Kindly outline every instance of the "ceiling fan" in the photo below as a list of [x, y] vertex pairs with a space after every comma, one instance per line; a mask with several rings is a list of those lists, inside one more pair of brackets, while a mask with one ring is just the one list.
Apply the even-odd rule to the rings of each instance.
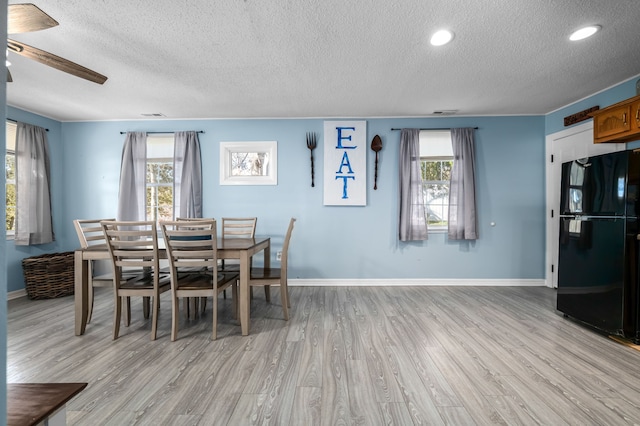
[[[107, 77], [85, 67], [53, 54], [17, 41], [7, 39], [7, 50], [70, 74], [102, 85], [107, 79]], [[8, 19], [7, 34], [23, 33], [42, 30], [57, 26], [59, 23], [32, 3], [16, 4], [8, 5]], [[9, 71], [7, 68], [7, 82], [13, 81]]]

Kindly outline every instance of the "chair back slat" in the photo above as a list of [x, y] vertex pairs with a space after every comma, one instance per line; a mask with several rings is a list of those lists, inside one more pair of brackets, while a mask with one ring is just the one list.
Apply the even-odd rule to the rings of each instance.
[[255, 233], [257, 221], [257, 217], [251, 217], [249, 218], [222, 218], [222, 229], [223, 237], [227, 238], [231, 237], [246, 238], [255, 238]]
[[116, 219], [110, 218], [108, 219], [79, 219], [73, 220], [74, 227], [76, 231], [80, 244], [81, 248], [85, 249], [91, 246], [96, 245], [106, 244], [104, 234], [100, 222], [104, 220], [113, 221]]
[[114, 268], [117, 272], [114, 277], [118, 282], [122, 273], [122, 269], [139, 268], [148, 268], [153, 271], [159, 271], [159, 263], [157, 230], [155, 221], [102, 221], [101, 225], [107, 245], [110, 253]]
[[215, 219], [203, 219], [196, 221], [164, 221], [160, 223], [165, 242], [171, 273], [179, 273], [181, 268], [192, 268], [196, 267], [210, 269], [214, 272], [217, 268], [217, 238], [216, 223]]

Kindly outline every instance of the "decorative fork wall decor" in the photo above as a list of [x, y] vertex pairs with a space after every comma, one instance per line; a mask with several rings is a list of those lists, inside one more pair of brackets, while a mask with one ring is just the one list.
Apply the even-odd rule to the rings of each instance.
[[307, 147], [308, 147], [310, 151], [311, 171], [311, 187], [314, 187], [314, 162], [313, 151], [316, 147], [317, 145], [317, 141], [315, 132], [308, 132], [306, 135], [306, 139]]

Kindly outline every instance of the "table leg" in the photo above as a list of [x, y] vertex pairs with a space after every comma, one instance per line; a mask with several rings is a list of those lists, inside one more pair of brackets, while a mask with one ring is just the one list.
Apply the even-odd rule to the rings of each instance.
[[243, 335], [245, 336], [249, 334], [250, 322], [250, 296], [249, 281], [250, 267], [248, 251], [243, 249], [240, 253], [240, 295], [239, 297], [241, 330]]
[[88, 264], [89, 260], [83, 259], [83, 252], [80, 250], [76, 250], [74, 256], [74, 291], [75, 313], [75, 335], [80, 335], [84, 334], [87, 322], [88, 312]]

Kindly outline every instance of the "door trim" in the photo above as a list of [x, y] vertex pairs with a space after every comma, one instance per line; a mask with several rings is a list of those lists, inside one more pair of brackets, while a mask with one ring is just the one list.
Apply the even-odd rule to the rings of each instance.
[[[605, 143], [597, 144], [593, 143], [593, 119], [582, 124], [547, 135], [545, 141], [545, 160], [546, 204], [545, 212], [546, 234], [545, 275], [545, 283], [547, 287], [557, 288], [557, 279], [559, 224], [558, 212], [560, 201], [561, 169], [562, 162], [605, 153], [625, 150], [627, 146], [623, 143]], [[590, 133], [583, 139], [591, 142], [583, 145], [572, 143], [569, 138], [582, 136], [586, 132]], [[559, 146], [563, 142], [570, 148], [563, 151]], [[554, 213], [552, 218], [552, 210]]]

